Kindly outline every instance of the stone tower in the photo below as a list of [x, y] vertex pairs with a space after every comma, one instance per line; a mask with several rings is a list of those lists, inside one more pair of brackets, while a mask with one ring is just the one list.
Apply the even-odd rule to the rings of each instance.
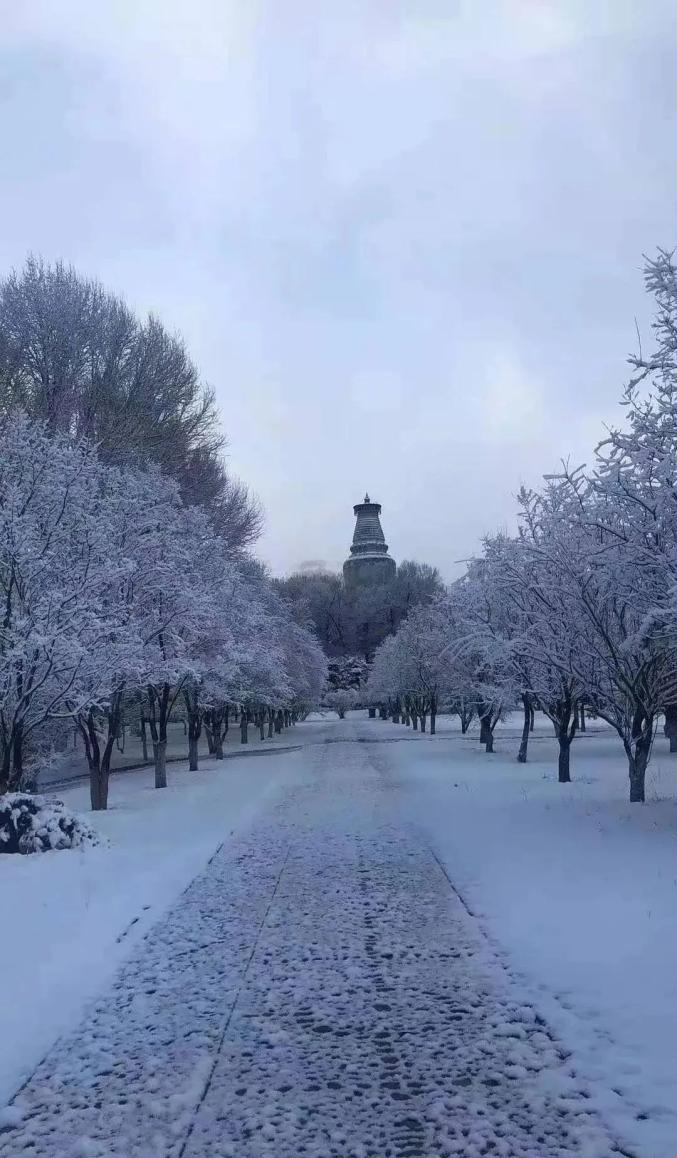
[[346, 584], [382, 583], [387, 582], [395, 576], [396, 562], [389, 555], [380, 521], [381, 505], [371, 501], [367, 493], [363, 502], [355, 505], [353, 509], [356, 517], [356, 523], [349, 557], [343, 565], [343, 573]]

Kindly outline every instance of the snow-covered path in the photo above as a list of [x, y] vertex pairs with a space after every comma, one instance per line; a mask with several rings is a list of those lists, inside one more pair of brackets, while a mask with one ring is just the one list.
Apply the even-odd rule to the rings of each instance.
[[377, 734], [366, 721], [318, 725], [316, 740], [294, 756], [298, 773], [246, 835], [223, 847], [127, 962], [113, 986], [72, 1036], [55, 1047], [17, 1098], [17, 1124], [0, 1135], [0, 1158], [56, 1158], [250, 1156], [329, 1158], [432, 1158], [436, 1155], [604, 1158], [619, 1151], [571, 1072], [564, 1052], [498, 961], [421, 834], [408, 820], [387, 743], [358, 743]]

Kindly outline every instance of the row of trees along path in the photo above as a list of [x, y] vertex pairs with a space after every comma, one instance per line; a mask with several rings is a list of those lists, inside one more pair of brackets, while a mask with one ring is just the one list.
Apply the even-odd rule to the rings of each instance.
[[558, 770], [559, 780], [569, 782], [571, 742], [585, 718], [582, 706], [617, 732], [626, 754], [631, 802], [644, 801], [646, 771], [659, 718], [664, 713], [673, 751], [677, 746], [677, 271], [670, 253], [660, 252], [646, 266], [646, 283], [656, 302], [654, 354], [631, 358], [634, 374], [623, 394], [624, 425], [611, 429], [596, 450], [592, 468], [572, 467], [565, 462], [536, 490], [523, 489], [519, 496], [517, 533], [486, 536], [481, 555], [471, 560], [464, 575], [430, 606], [413, 610], [395, 635], [383, 642], [376, 655], [368, 687], [372, 702], [391, 702], [414, 721], [430, 716], [432, 730], [439, 700], [471, 707], [480, 719], [481, 740], [491, 752], [495, 725], [504, 712], [522, 703], [525, 723], [518, 759], [526, 760], [531, 712], [538, 707], [551, 719], [559, 745]]
[[139, 322], [121, 299], [62, 264], [50, 266], [34, 258], [0, 282], [0, 748], [0, 792], [13, 791], [32, 778], [54, 751], [64, 751], [73, 726], [82, 738], [90, 770], [92, 807], [106, 809], [112, 751], [127, 722], [140, 721], [151, 735], [157, 788], [166, 785], [168, 727], [180, 712], [187, 722], [190, 767], [196, 767], [202, 731], [215, 758], [221, 757], [229, 718], [235, 711], [245, 741], [250, 721], [271, 732], [292, 722], [318, 702], [326, 677], [325, 655], [298, 610], [273, 587], [264, 570], [247, 552], [261, 528], [260, 510], [245, 486], [227, 472], [213, 393], [203, 386], [180, 338], [169, 334], [155, 316]]

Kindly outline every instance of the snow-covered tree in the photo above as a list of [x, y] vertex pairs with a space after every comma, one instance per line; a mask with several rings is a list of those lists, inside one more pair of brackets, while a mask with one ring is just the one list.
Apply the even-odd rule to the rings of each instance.
[[260, 608], [236, 567], [232, 565], [219, 543], [214, 543], [208, 557], [203, 559], [199, 581], [206, 587], [206, 605], [197, 631], [192, 634], [188, 648], [190, 667], [182, 684], [181, 693], [187, 723], [189, 770], [197, 770], [199, 742], [204, 725], [209, 729], [211, 751], [218, 759], [223, 757], [224, 726], [228, 721], [229, 698], [240, 668], [250, 650]]
[[347, 712], [357, 707], [359, 700], [358, 693], [349, 689], [337, 689], [327, 691], [324, 696], [324, 705], [337, 713], [339, 719], [343, 720]]
[[210, 624], [214, 625], [216, 616], [215, 593], [220, 580], [217, 569], [209, 565], [217, 546], [206, 518], [199, 510], [183, 508], [177, 492], [166, 522], [158, 528], [158, 534], [146, 543], [143, 553], [139, 558], [133, 607], [135, 620], [143, 646], [142, 678], [147, 697], [149, 725], [153, 743], [156, 788], [166, 787], [166, 764], [167, 730], [172, 713], [187, 680], [201, 678], [203, 660], [200, 645]]
[[25, 415], [17, 414], [5, 422], [0, 433], [0, 589], [3, 609], [0, 630], [0, 792], [18, 786], [22, 776], [24, 747], [35, 731], [54, 715], [85, 711], [102, 692], [112, 666], [129, 648], [129, 615], [121, 594], [129, 576], [129, 558], [117, 552], [110, 538], [109, 515], [118, 497], [91, 446], [59, 436], [50, 437], [43, 425], [31, 423]]
[[446, 597], [437, 605], [446, 617], [446, 655], [449, 668], [447, 695], [450, 700], [474, 705], [480, 724], [480, 741], [488, 752], [492, 752], [495, 726], [509, 708], [516, 702], [519, 692], [511, 659], [508, 624], [505, 602], [493, 583], [492, 573], [483, 559], [472, 560], [465, 576], [451, 585]]
[[524, 720], [518, 760], [525, 763], [532, 716], [535, 707], [540, 708], [552, 722], [559, 743], [558, 776], [560, 782], [570, 781], [570, 748], [578, 726], [580, 702], [583, 690], [571, 662], [573, 649], [578, 645], [579, 632], [570, 615], [570, 607], [562, 591], [562, 573], [553, 563], [541, 540], [539, 523], [533, 509], [542, 501], [523, 491], [521, 497], [523, 520], [520, 537], [495, 536], [485, 539], [484, 571], [494, 591], [494, 598], [502, 602], [503, 612], [499, 629], [504, 643], [506, 660], [511, 670], [513, 684], [523, 704]]
[[386, 638], [377, 649], [370, 667], [364, 695], [365, 702], [371, 705], [377, 705], [390, 710], [391, 715], [397, 709], [398, 720], [402, 705], [401, 700], [405, 692], [399, 645], [395, 635]]
[[449, 646], [448, 617], [441, 605], [422, 606], [413, 609], [402, 624], [395, 638], [398, 661], [398, 682], [404, 702], [404, 714], [412, 719], [414, 726], [419, 723], [422, 731], [426, 730], [426, 719], [430, 716], [430, 732], [435, 735], [436, 719], [440, 698], [447, 694], [453, 682], [453, 663]]
[[21, 270], [13, 271], [0, 280], [0, 413], [5, 417], [21, 406], [32, 419], [44, 422], [49, 432], [88, 440], [97, 447], [101, 461], [127, 467], [156, 466], [179, 483], [184, 503], [204, 506], [209, 511], [213, 527], [233, 553], [253, 544], [261, 530], [261, 510], [244, 485], [226, 471], [221, 452], [225, 443], [212, 390], [203, 386], [197, 369], [180, 337], [169, 332], [155, 315], [138, 320], [123, 300], [60, 261], [53, 265], [31, 255]]

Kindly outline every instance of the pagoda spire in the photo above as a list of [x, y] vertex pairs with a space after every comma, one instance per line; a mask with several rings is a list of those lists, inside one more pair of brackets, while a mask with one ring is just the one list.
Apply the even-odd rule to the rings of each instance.
[[371, 500], [367, 491], [363, 502], [356, 504], [353, 508], [356, 520], [349, 558], [345, 561], [343, 570], [346, 583], [383, 583], [393, 579], [396, 568], [395, 562], [388, 553], [388, 548], [380, 522], [381, 505]]

